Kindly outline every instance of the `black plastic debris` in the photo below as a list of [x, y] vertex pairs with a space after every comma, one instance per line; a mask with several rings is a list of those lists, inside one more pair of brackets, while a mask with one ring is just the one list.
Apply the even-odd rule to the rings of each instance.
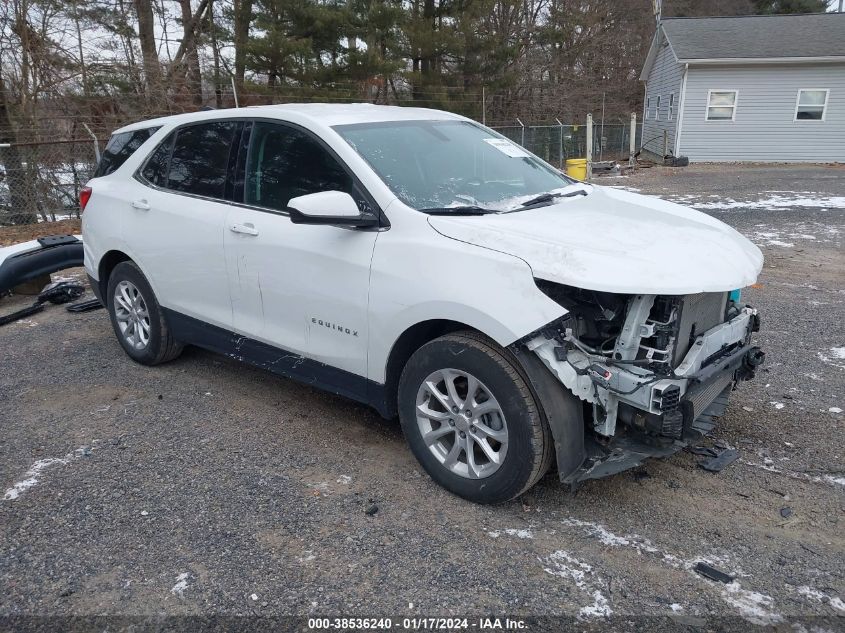
[[786, 519], [792, 516], [793, 512], [792, 508], [787, 506], [780, 509], [780, 516]]
[[728, 449], [723, 451], [713, 458], [700, 463], [699, 464], [700, 467], [710, 472], [719, 472], [739, 458], [739, 452], [735, 449]]
[[45, 303], [61, 304], [70, 302], [78, 298], [85, 292], [85, 288], [82, 284], [64, 281], [65, 282], [55, 282], [47, 285], [38, 296], [34, 304], [4, 316], [0, 317], [0, 326], [5, 325], [42, 311]]
[[703, 562], [698, 562], [695, 567], [694, 570], [701, 575], [710, 579], [727, 584], [732, 582], [735, 578]]
[[78, 302], [67, 306], [66, 311], [74, 313], [78, 313], [87, 312], [105, 307], [97, 298], [87, 300]]
[[701, 446], [691, 446], [687, 448], [688, 452], [696, 455], [703, 456], [714, 457], [718, 455], [718, 451], [713, 448]]
[[61, 282], [55, 282], [47, 285], [38, 296], [39, 303], [49, 302], [56, 305], [61, 304], [68, 303], [75, 300], [84, 294], [85, 288], [82, 284], [74, 282], [63, 281]]
[[34, 304], [14, 312], [7, 315], [0, 316], [0, 326], [5, 325], [42, 311], [45, 307], [40, 303], [36, 303]]

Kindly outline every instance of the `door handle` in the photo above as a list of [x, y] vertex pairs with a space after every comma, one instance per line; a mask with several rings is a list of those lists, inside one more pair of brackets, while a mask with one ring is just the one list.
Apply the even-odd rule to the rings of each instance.
[[246, 223], [244, 224], [234, 224], [230, 225], [230, 230], [235, 233], [238, 233], [251, 236], [257, 236], [259, 233], [252, 223]]
[[136, 209], [141, 210], [150, 210], [150, 206], [148, 202], [144, 199], [136, 200], [131, 202], [131, 206]]

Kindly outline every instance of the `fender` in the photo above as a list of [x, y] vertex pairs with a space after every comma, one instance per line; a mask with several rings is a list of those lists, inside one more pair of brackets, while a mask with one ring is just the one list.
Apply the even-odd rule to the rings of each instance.
[[63, 235], [54, 235], [0, 249], [0, 293], [5, 292], [22, 283], [56, 271], [83, 265], [83, 245], [81, 236]]
[[521, 344], [513, 344], [508, 348], [514, 355], [527, 375], [531, 386], [541, 406], [553, 436], [559, 479], [565, 482], [580, 469], [587, 455], [585, 448], [585, 432], [583, 410], [579, 400], [572, 395], [551, 373], [544, 365], [537, 355]]

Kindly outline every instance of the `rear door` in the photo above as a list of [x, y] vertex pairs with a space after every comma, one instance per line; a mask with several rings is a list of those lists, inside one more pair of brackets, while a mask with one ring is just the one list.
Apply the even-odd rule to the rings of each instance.
[[[370, 264], [377, 232], [322, 225], [292, 224], [286, 210], [288, 201], [293, 197], [321, 191], [339, 190], [351, 193], [364, 213], [374, 213], [374, 205], [366, 197], [352, 175], [324, 143], [302, 128], [277, 122], [257, 121], [252, 124], [251, 138], [241, 149], [240, 173], [245, 173], [245, 180], [236, 188], [235, 203], [229, 210], [226, 221], [225, 242], [235, 331], [245, 336], [320, 362], [311, 366], [316, 372], [322, 364], [361, 376], [366, 375], [367, 315]], [[335, 374], [330, 376], [315, 376], [315, 381], [323, 383], [344, 379]], [[303, 369], [295, 359], [292, 363], [298, 374]]]
[[165, 307], [185, 315], [228, 329], [232, 327], [232, 313], [226, 281], [227, 277], [223, 241], [225, 221], [229, 204], [226, 200], [232, 148], [243, 124], [238, 121], [209, 121], [183, 126], [172, 132], [153, 153], [139, 171], [127, 203], [130, 207], [124, 227], [124, 240], [131, 246], [132, 254], [149, 277], [160, 303]]

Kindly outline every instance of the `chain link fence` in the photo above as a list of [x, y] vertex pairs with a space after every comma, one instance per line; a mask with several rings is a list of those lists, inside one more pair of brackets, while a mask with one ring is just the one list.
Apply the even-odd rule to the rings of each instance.
[[[17, 225], [61, 220], [80, 217], [79, 191], [92, 176], [96, 167], [98, 150], [92, 138], [0, 145], [0, 226]], [[495, 130], [552, 164], [563, 169], [568, 158], [582, 158], [586, 156], [586, 125], [531, 125], [495, 126]], [[593, 160], [627, 160], [629, 151], [630, 126], [621, 124], [594, 124]], [[641, 141], [642, 125], [637, 124], [636, 148]], [[105, 139], [99, 139], [98, 148], [104, 147]]]
[[79, 191], [92, 176], [96, 167], [97, 155], [93, 139], [84, 140], [64, 140], [0, 145], [0, 226], [46, 222], [80, 217]]
[[[563, 169], [568, 158], [586, 158], [586, 125], [565, 125], [494, 126], [493, 129], [553, 165]], [[593, 161], [625, 161], [629, 158], [630, 138], [630, 124], [593, 124]], [[637, 123], [636, 128], [635, 147], [639, 147], [642, 136], [642, 123]]]

